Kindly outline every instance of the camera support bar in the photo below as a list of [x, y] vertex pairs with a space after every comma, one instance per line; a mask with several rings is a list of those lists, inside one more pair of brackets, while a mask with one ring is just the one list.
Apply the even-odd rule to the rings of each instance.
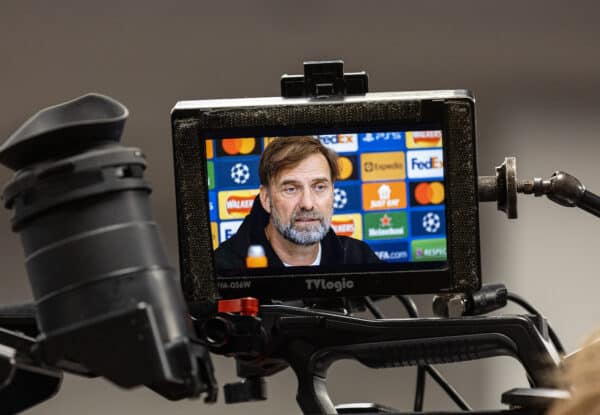
[[560, 357], [547, 335], [545, 320], [524, 316], [477, 317], [454, 319], [422, 318], [410, 319], [367, 320], [328, 312], [278, 305], [267, 305], [260, 308], [260, 318], [221, 313], [214, 319], [203, 322], [197, 321], [197, 327], [213, 352], [238, 357], [238, 375], [250, 379], [269, 375], [284, 368], [286, 363], [292, 367], [298, 379], [297, 401], [305, 414], [332, 414], [337, 412], [327, 393], [326, 386], [327, 369], [336, 361], [343, 359], [354, 359], [371, 368], [380, 368], [464, 361], [496, 356], [511, 356], [520, 361], [526, 370], [532, 387], [553, 387], [552, 372], [559, 367]]
[[496, 167], [496, 176], [479, 176], [479, 198], [480, 202], [497, 201], [498, 210], [504, 211], [509, 219], [517, 219], [517, 193], [533, 194], [537, 197], [545, 195], [554, 202], [565, 207], [578, 207], [600, 218], [600, 197], [586, 189], [584, 185], [575, 177], [562, 171], [557, 171], [548, 179], [537, 178], [523, 181], [517, 180], [516, 157], [506, 157], [502, 165]]

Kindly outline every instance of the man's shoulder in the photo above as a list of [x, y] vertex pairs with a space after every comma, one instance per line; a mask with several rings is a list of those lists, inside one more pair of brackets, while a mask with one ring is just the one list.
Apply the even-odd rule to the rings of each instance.
[[381, 262], [375, 254], [369, 245], [365, 242], [361, 240], [346, 236], [332, 234], [334, 235], [331, 236], [337, 240], [338, 245], [341, 249], [340, 258], [335, 258], [343, 263], [368, 263]]

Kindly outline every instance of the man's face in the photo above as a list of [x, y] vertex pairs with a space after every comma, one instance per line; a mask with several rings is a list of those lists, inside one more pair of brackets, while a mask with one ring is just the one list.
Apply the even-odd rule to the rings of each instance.
[[321, 241], [329, 230], [333, 211], [333, 185], [329, 166], [323, 154], [312, 154], [293, 168], [283, 170], [270, 184], [268, 188], [261, 187], [261, 201], [265, 210], [270, 213], [271, 223], [284, 238], [298, 245], [311, 245]]

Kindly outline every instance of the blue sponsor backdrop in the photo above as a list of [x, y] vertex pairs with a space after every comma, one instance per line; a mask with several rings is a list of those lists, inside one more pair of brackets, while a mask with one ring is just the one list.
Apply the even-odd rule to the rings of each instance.
[[[334, 214], [360, 214], [363, 218], [363, 236], [366, 231], [364, 227], [364, 211], [362, 207], [362, 184], [360, 155], [364, 153], [405, 151], [405, 156], [410, 152], [427, 150], [431, 152], [434, 148], [414, 150], [406, 149], [405, 131], [393, 131], [389, 132], [377, 132], [340, 135], [320, 135], [319, 139], [326, 145], [335, 150], [343, 157], [347, 157], [352, 165], [352, 174], [345, 180], [341, 180], [335, 183], [336, 194], [334, 194]], [[434, 209], [421, 205], [415, 206], [413, 193], [415, 185], [424, 180], [417, 181], [407, 176], [405, 180], [407, 187], [407, 201], [412, 200], [406, 209], [392, 209], [391, 211], [404, 211], [409, 213], [409, 233], [407, 238], [375, 241], [365, 240], [384, 262], [405, 262], [410, 260], [410, 252], [409, 245], [413, 238], [421, 239], [429, 237], [444, 238], [446, 225], [443, 204], [435, 205]], [[260, 159], [256, 149], [249, 155], [241, 155], [225, 156], [219, 149], [219, 138], [215, 142], [214, 168], [215, 172], [215, 190], [209, 191], [210, 213], [210, 220], [219, 223], [219, 230], [223, 227], [228, 228], [233, 225], [220, 220], [218, 216], [218, 192], [222, 191], [255, 189], [259, 187], [258, 167]], [[264, 150], [264, 137], [256, 137], [257, 149]], [[430, 212], [434, 214], [427, 218], [427, 227], [422, 226], [425, 215]], [[229, 237], [233, 231], [228, 229], [226, 233]], [[443, 183], [443, 178], [434, 180]]]
[[259, 186], [258, 168], [259, 162], [259, 157], [229, 157], [215, 159], [215, 180], [219, 190], [242, 189], [253, 189]]
[[446, 228], [445, 212], [444, 209], [426, 209], [428, 210], [412, 211], [411, 214], [411, 232], [413, 236], [421, 236], [430, 237], [444, 235]]
[[409, 253], [409, 247], [408, 242], [401, 241], [397, 242], [370, 242], [369, 244], [372, 249], [377, 256], [383, 261], [388, 262], [408, 262], [410, 254]]

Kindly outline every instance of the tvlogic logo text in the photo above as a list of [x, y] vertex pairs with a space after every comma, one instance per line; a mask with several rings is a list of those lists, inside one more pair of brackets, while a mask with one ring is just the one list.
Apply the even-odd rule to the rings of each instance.
[[407, 173], [409, 178], [420, 178], [443, 177], [443, 151], [440, 149], [437, 150], [407, 151]]
[[349, 279], [343, 278], [341, 280], [329, 281], [325, 279], [306, 279], [307, 289], [310, 290], [319, 290], [334, 291], [338, 293], [345, 289], [350, 289], [354, 288], [354, 281]]

